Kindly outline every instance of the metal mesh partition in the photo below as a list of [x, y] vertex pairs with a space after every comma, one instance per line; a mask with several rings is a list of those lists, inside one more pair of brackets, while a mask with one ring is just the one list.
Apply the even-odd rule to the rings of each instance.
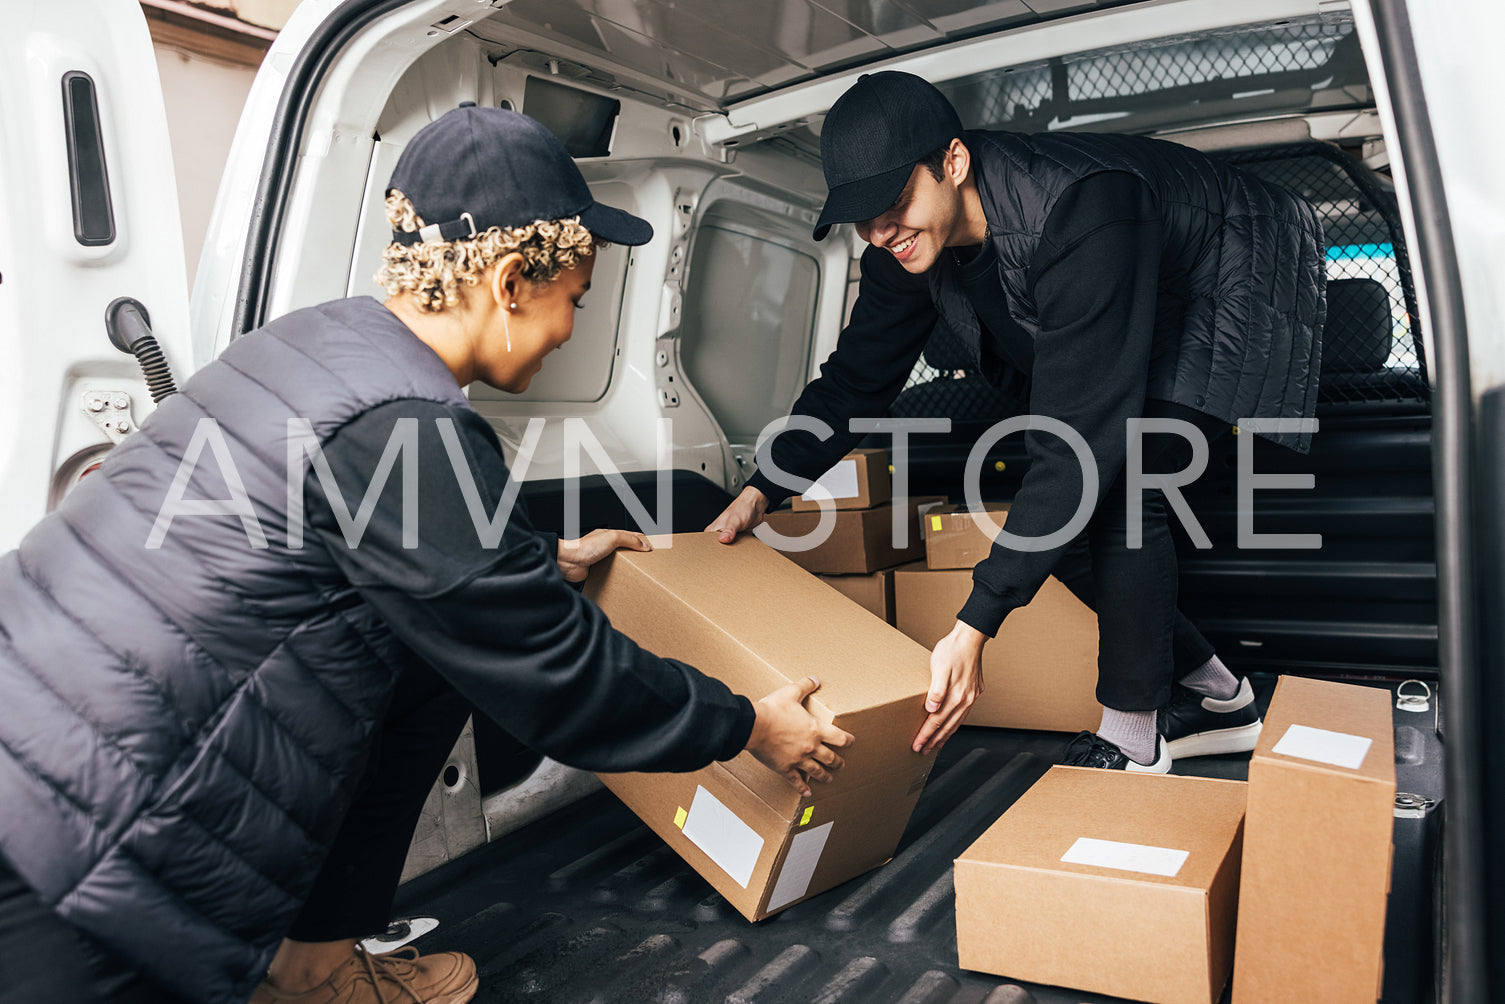
[[1299, 194], [1316, 208], [1323, 223], [1327, 248], [1328, 316], [1323, 335], [1322, 374], [1318, 399], [1328, 403], [1427, 400], [1428, 392], [1419, 323], [1396, 201], [1363, 164], [1329, 144], [1312, 143], [1247, 151], [1227, 157], [1244, 170]]
[[1037, 131], [1091, 128], [1141, 132], [1168, 125], [1181, 127], [1245, 117], [1253, 113], [1305, 111], [1368, 105], [1368, 81], [1352, 23], [1313, 17], [1161, 39], [991, 70], [938, 84], [955, 105], [967, 128]]
[[[1370, 107], [1367, 77], [1351, 22], [1311, 18], [1173, 38], [996, 70], [941, 85], [969, 127], [1037, 131], [1080, 128], [1134, 132], [1246, 117]], [[1329, 309], [1324, 337], [1320, 399], [1325, 405], [1388, 402], [1426, 403], [1427, 383], [1417, 314], [1394, 197], [1368, 168], [1335, 146], [1319, 142], [1239, 151], [1225, 156], [1244, 170], [1296, 192], [1316, 207], [1326, 229]], [[894, 415], [947, 415], [954, 419], [993, 418], [1018, 404], [971, 372], [948, 331], [937, 329], [893, 410]]]

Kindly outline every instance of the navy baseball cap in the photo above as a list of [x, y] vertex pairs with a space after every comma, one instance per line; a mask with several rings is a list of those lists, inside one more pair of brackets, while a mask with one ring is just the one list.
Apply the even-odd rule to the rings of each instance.
[[931, 83], [913, 74], [895, 70], [862, 75], [832, 106], [821, 129], [821, 157], [829, 194], [812, 235], [822, 241], [834, 224], [870, 220], [882, 214], [897, 200], [918, 162], [965, 132], [951, 102]]
[[506, 228], [575, 217], [595, 237], [618, 245], [644, 245], [652, 236], [652, 226], [643, 219], [595, 201], [579, 169], [562, 143], [539, 122], [519, 112], [464, 103], [419, 130], [403, 150], [387, 188], [404, 193], [427, 224], [415, 233], [394, 232], [393, 241], [404, 244], [464, 239], [494, 227]]

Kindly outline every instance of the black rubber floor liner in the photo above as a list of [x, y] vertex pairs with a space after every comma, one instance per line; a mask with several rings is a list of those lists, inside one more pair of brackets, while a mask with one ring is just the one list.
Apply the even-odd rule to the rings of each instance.
[[[398, 915], [437, 917], [441, 927], [416, 943], [422, 950], [462, 950], [472, 955], [483, 975], [477, 1002], [545, 1002], [563, 1004], [780, 1004], [1104, 1004], [1117, 998], [1007, 981], [958, 968], [951, 863], [1057, 759], [1066, 741], [1057, 734], [964, 728], [945, 747], [891, 863], [756, 924], [745, 921], [609, 792], [600, 792], [402, 887]], [[1386, 1004], [1417, 1004], [1432, 1000], [1433, 860], [1441, 832], [1418, 819], [1398, 821], [1387, 962]], [[1443, 749], [1433, 730], [1436, 710], [1424, 715], [1395, 711], [1399, 790], [1442, 800]], [[1177, 774], [1247, 780], [1248, 755], [1193, 758], [1175, 763]], [[1261, 711], [1267, 707], [1275, 680], [1261, 676], [1254, 684]]]
[[[477, 1001], [594, 1004], [637, 1002], [760, 1004], [791, 1002], [823, 1004], [1096, 1004], [1113, 998], [1009, 982], [957, 967], [952, 861], [1041, 776], [1063, 747], [1060, 735], [964, 728], [945, 748], [891, 863], [757, 924], [749, 924], [611, 794], [603, 791], [402, 888], [400, 913], [438, 917], [442, 926], [417, 943], [424, 950], [458, 949], [473, 955], [483, 978]], [[1177, 773], [1244, 778], [1248, 757], [1194, 759], [1177, 765]]]

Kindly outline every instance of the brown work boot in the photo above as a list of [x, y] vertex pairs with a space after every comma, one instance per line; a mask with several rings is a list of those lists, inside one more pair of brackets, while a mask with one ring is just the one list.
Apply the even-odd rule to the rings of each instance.
[[464, 1004], [472, 999], [479, 985], [474, 963], [469, 956], [453, 951], [420, 956], [412, 946], [388, 954], [372, 955], [357, 947], [352, 958], [336, 968], [324, 982], [305, 992], [293, 994], [280, 991], [264, 980], [251, 997], [250, 1004]]

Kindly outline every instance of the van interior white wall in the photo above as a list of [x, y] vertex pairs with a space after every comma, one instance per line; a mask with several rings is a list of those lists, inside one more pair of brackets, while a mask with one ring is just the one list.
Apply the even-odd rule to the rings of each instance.
[[192, 287], [212, 208], [236, 125], [256, 72], [255, 68], [216, 60], [156, 42], [154, 48], [168, 124], [171, 152], [178, 189], [188, 286]]
[[[680, 307], [690, 242], [700, 217], [710, 204], [727, 200], [786, 221], [784, 228], [822, 259], [818, 326], [839, 326], [845, 297], [848, 248], [836, 242], [816, 246], [807, 236], [825, 187], [817, 163], [761, 145], [744, 147], [729, 156], [701, 145], [682, 109], [668, 109], [625, 91], [609, 94], [622, 101], [610, 157], [577, 161], [600, 198], [649, 219], [657, 235], [647, 246], [602, 256], [611, 274], [588, 295], [578, 323], [582, 338], [552, 357], [537, 389], [519, 397], [476, 388], [472, 403], [493, 423], [514, 465], [532, 418], [546, 419], [524, 473], [527, 478], [673, 467], [695, 471], [732, 489], [743, 476], [710, 409], [679, 372]], [[433, 43], [415, 23], [376, 39], [357, 40], [333, 67], [316, 102], [299, 158], [273, 279], [272, 316], [338, 296], [384, 293], [372, 282], [388, 232], [383, 203], [387, 180], [404, 145], [418, 129], [464, 100], [522, 107], [527, 70], [504, 59], [492, 63], [494, 45], [463, 32]], [[404, 46], [410, 50], [406, 65], [392, 66]], [[671, 420], [664, 432], [653, 416]]]
[[[731, 489], [738, 488], [750, 457], [730, 448], [712, 410], [680, 372], [680, 311], [687, 284], [698, 280], [687, 268], [694, 230], [706, 212], [733, 191], [748, 192], [759, 208], [808, 224], [824, 195], [823, 178], [813, 155], [771, 133], [727, 137], [735, 149], [706, 143], [707, 123], [632, 86], [601, 91], [603, 77], [574, 75], [566, 58], [557, 81], [621, 101], [611, 156], [579, 161], [590, 182], [653, 224], [658, 236], [646, 247], [631, 250], [620, 296], [590, 297], [577, 354], [605, 351], [604, 364], [551, 378], [525, 398], [477, 394], [476, 405], [494, 424], [510, 452], [522, 444], [530, 418], [547, 418], [529, 477], [569, 475], [567, 418], [580, 419], [618, 470], [673, 466], [702, 472]], [[550, 74], [549, 53], [460, 31], [436, 39], [429, 15], [394, 14], [350, 44], [327, 76], [305, 133], [274, 274], [271, 315], [350, 292], [380, 292], [369, 282], [387, 235], [381, 196], [403, 144], [416, 130], [463, 100], [522, 107], [528, 75]], [[822, 262], [809, 371], [812, 376], [833, 345], [849, 298], [849, 267], [862, 245], [846, 231], [819, 245], [796, 236]], [[1348, 112], [1308, 117], [1308, 133], [1321, 139], [1370, 127], [1363, 116]], [[671, 454], [665, 460], [653, 416], [672, 419]], [[1203, 0], [1181, 0], [1176, 9], [1210, 12]], [[587, 452], [578, 468], [586, 474], [602, 467]], [[1123, 15], [1152, 20], [1143, 30], [1162, 26], [1152, 15], [1138, 9]], [[553, 368], [571, 368], [567, 352], [550, 361]], [[1273, 10], [1301, 0], [1261, 0]], [[1237, 144], [1233, 136], [1218, 136], [1208, 146]], [[500, 37], [495, 26], [481, 22], [474, 29]], [[616, 323], [598, 313], [616, 311]]]
[[[814, 214], [760, 193], [731, 178], [719, 180], [707, 193], [705, 209], [700, 213], [687, 264], [689, 283], [684, 296], [684, 319], [676, 346], [684, 381], [707, 402], [734, 451], [749, 460], [758, 435], [767, 423], [786, 414], [805, 382], [824, 274], [823, 249], [809, 236]], [[828, 298], [839, 293], [825, 283]]]
[[[630, 250], [619, 305], [588, 293], [577, 323], [591, 327], [596, 312], [618, 310], [615, 363], [607, 390], [594, 402], [548, 401], [501, 394], [472, 393], [472, 403], [496, 428], [509, 460], [522, 478], [533, 479], [568, 477], [572, 475], [673, 467], [696, 471], [720, 483], [726, 479], [728, 459], [720, 431], [705, 404], [676, 376], [675, 345], [680, 324], [678, 279], [692, 228], [680, 225], [678, 205], [695, 204], [715, 172], [700, 165], [655, 160], [613, 161], [582, 162], [581, 166], [594, 190], [619, 197], [615, 203], [651, 222], [656, 236], [648, 244]], [[525, 467], [516, 455], [532, 419], [546, 419]], [[569, 345], [545, 365], [570, 366]], [[599, 456], [579, 445], [582, 439], [599, 443]], [[676, 399], [660, 395], [680, 386]], [[655, 418], [670, 420], [662, 428]]]

